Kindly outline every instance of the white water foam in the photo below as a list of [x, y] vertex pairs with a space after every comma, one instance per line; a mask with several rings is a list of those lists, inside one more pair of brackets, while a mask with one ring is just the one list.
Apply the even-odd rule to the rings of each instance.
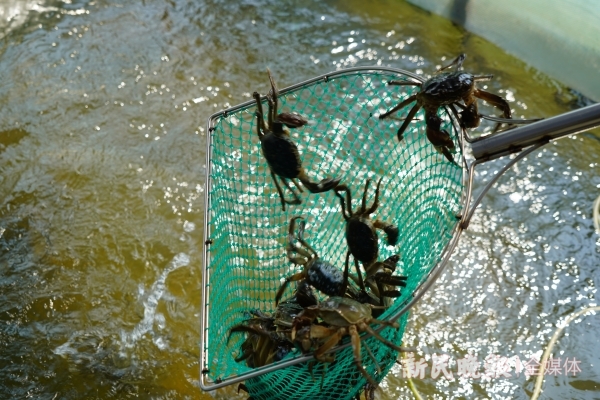
[[[189, 264], [190, 260], [188, 255], [184, 253], [178, 253], [166, 267], [152, 286], [149, 292], [147, 299], [143, 302], [144, 308], [144, 319], [138, 323], [131, 332], [121, 332], [121, 343], [126, 348], [130, 348], [145, 334], [151, 331], [156, 320], [160, 325], [164, 324], [165, 320], [164, 316], [160, 314], [156, 315], [156, 310], [159, 301], [165, 292], [166, 286], [165, 282], [168, 275], [175, 270]], [[164, 343], [162, 340], [154, 341], [159, 348], [164, 348]]]

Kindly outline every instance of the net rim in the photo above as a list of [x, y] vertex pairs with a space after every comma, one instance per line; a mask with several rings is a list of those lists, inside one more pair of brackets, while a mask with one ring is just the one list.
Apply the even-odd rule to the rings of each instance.
[[[200, 377], [199, 386], [204, 391], [211, 391], [231, 385], [294, 365], [315, 359], [312, 354], [298, 356], [267, 365], [236, 375], [217, 379], [213, 381], [209, 379], [208, 360], [209, 298], [210, 275], [208, 266], [210, 259], [209, 254], [211, 242], [209, 229], [210, 219], [211, 162], [213, 153], [213, 132], [215, 128], [215, 121], [221, 117], [246, 108], [256, 104], [253, 99], [212, 114], [207, 121], [206, 130], [207, 134], [204, 206], [204, 240], [201, 271], [202, 275], [200, 322]], [[422, 283], [415, 288], [412, 298], [404, 303], [399, 311], [391, 315], [388, 320], [396, 321], [412, 307], [431, 287], [441, 274], [456, 246], [463, 230], [458, 220], [452, 231], [452, 236], [441, 252], [440, 261], [431, 269]], [[366, 66], [337, 70], [306, 80], [279, 90], [280, 96], [300, 88], [321, 81], [327, 82], [330, 78], [370, 72], [378, 73], [385, 72], [404, 75], [421, 83], [425, 82], [425, 78], [412, 72], [397, 68], [376, 66]], [[446, 107], [446, 112], [452, 116], [453, 124], [462, 154], [462, 181], [466, 188], [469, 181], [467, 164], [464, 154], [464, 131], [458, 128], [456, 110], [452, 107]], [[460, 203], [462, 216], [468, 209], [468, 190], [462, 190]], [[329, 352], [334, 352], [349, 347], [351, 342], [333, 347]], [[381, 326], [374, 331], [379, 332], [386, 327]], [[368, 333], [360, 336], [363, 338], [372, 336]]]

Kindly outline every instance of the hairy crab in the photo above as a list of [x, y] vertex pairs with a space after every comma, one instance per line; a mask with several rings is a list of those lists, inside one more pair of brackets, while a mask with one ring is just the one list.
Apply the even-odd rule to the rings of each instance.
[[281, 360], [295, 347], [291, 337], [291, 332], [295, 318], [307, 307], [318, 305], [318, 301], [311, 286], [302, 280], [298, 285], [292, 296], [280, 302], [272, 314], [263, 312], [259, 310], [252, 310], [248, 312], [249, 318], [230, 328], [228, 342], [234, 332], [248, 333], [240, 348], [240, 354], [235, 358], [236, 362], [246, 361], [247, 365], [252, 368], [257, 368]]
[[[378, 182], [375, 194], [375, 198], [371, 206], [367, 208], [366, 199], [369, 185], [371, 180], [367, 179], [363, 194], [361, 207], [355, 212], [352, 211], [352, 200], [349, 188], [345, 185], [338, 185], [335, 189], [335, 194], [339, 197], [343, 216], [346, 221], [346, 237], [348, 248], [344, 273], [344, 283], [347, 285], [349, 257], [351, 253], [354, 258], [358, 281], [361, 290], [365, 292], [365, 286], [359, 266], [358, 261], [362, 262], [366, 270], [376, 261], [379, 253], [377, 229], [383, 230], [387, 236], [387, 243], [390, 245], [396, 245], [399, 235], [399, 230], [395, 225], [379, 220], [371, 220], [370, 215], [379, 207], [379, 194], [381, 179]], [[345, 197], [338, 192], [345, 191]]]
[[[296, 317], [292, 331], [292, 340], [303, 342], [303, 351], [314, 350], [314, 356], [318, 361], [327, 362], [334, 362], [334, 356], [327, 353], [341, 341], [343, 337], [350, 336], [353, 350], [354, 362], [357, 368], [370, 384], [376, 388], [377, 384], [362, 366], [361, 354], [361, 343], [360, 332], [367, 332], [387, 346], [399, 352], [408, 350], [396, 345], [383, 337], [369, 325], [374, 324], [398, 328], [397, 322], [378, 320], [372, 317], [370, 306], [346, 297], [330, 297], [317, 305], [308, 307]], [[373, 357], [371, 352], [365, 342], [368, 353]], [[319, 318], [323, 324], [314, 323]], [[318, 348], [314, 348], [317, 343]]]
[[[300, 115], [293, 113], [278, 113], [278, 90], [270, 71], [267, 69], [271, 85], [271, 90], [267, 96], [268, 108], [267, 123], [265, 123], [260, 93], [256, 92], [253, 93], [257, 108], [256, 114], [257, 118], [256, 132], [260, 140], [262, 152], [269, 166], [272, 178], [275, 184], [280, 197], [283, 211], [285, 211], [285, 204], [300, 204], [301, 200], [299, 196], [289, 184], [287, 180], [291, 180], [298, 190], [303, 192], [297, 181], [301, 181], [308, 190], [313, 193], [319, 193], [327, 191], [338, 185], [339, 179], [326, 178], [318, 183], [312, 182], [304, 170], [297, 146], [290, 137], [290, 132], [286, 128], [298, 128], [304, 126], [308, 121]], [[282, 189], [278, 182], [277, 177], [281, 180], [293, 196], [292, 200], [285, 199]]]
[[[389, 81], [387, 85], [406, 86], [420, 86], [419, 92], [410, 96], [388, 111], [380, 115], [378, 119], [384, 119], [415, 101], [416, 103], [409, 112], [397, 133], [398, 139], [402, 141], [404, 132], [419, 110], [424, 107], [427, 135], [428, 140], [450, 161], [454, 163], [452, 152], [455, 146], [448, 132], [440, 128], [441, 120], [437, 115], [438, 109], [444, 106], [453, 104], [462, 109], [460, 113], [460, 123], [463, 128], [474, 128], [480, 125], [480, 116], [478, 112], [477, 99], [485, 100], [493, 106], [501, 110], [503, 119], [511, 119], [511, 108], [505, 99], [495, 94], [476, 88], [476, 82], [490, 80], [493, 75], [473, 75], [462, 70], [462, 65], [467, 55], [461, 53], [453, 62], [437, 71], [435, 75], [423, 82], [407, 81]], [[442, 72], [442, 71], [456, 65], [456, 70], [452, 72]]]
[[289, 338], [289, 334], [278, 330], [276, 319], [259, 311], [254, 311], [251, 318], [245, 320], [241, 323], [232, 327], [229, 332], [229, 339], [234, 332], [246, 332], [248, 335], [240, 347], [240, 353], [235, 359], [236, 362], [246, 361], [247, 365], [252, 368], [257, 368], [280, 360], [292, 350], [293, 345]]
[[[327, 295], [342, 295], [344, 281], [342, 273], [339, 269], [320, 258], [315, 250], [305, 241], [303, 237], [305, 222], [301, 221], [299, 225], [298, 234], [294, 237], [295, 225], [296, 220], [303, 219], [300, 217], [295, 217], [291, 219], [289, 227], [287, 250], [288, 258], [293, 264], [304, 266], [303, 271], [286, 278], [276, 295], [275, 300], [277, 305], [284, 292], [290, 282], [302, 280], [316, 289]], [[295, 241], [299, 242], [304, 247], [296, 247]], [[298, 254], [295, 257], [294, 253]]]

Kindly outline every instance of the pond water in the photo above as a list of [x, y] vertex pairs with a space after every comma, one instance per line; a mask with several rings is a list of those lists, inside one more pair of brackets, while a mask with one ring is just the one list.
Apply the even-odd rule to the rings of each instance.
[[[246, 101], [254, 90], [266, 93], [265, 67], [271, 67], [282, 87], [340, 68], [363, 65], [391, 66], [426, 74], [463, 51], [469, 55], [464, 65], [470, 72], [495, 74], [487, 89], [507, 97], [517, 117], [546, 117], [585, 105], [587, 100], [478, 37], [445, 20], [400, 1], [297, 1], [287, 4], [271, 0], [213, 1], [151, 0], [123, 2], [104, 0], [1, 0], [0, 11], [0, 269], [0, 397], [49, 399], [120, 398], [183, 399], [192, 398], [246, 398], [229, 387], [208, 395], [199, 390], [199, 332], [206, 120], [215, 111]], [[447, 354], [454, 380], [431, 376], [429, 367], [424, 378], [413, 380], [419, 392], [427, 398], [529, 398], [534, 380], [519, 376], [477, 379], [457, 376], [457, 361], [471, 354], [483, 368], [487, 356], [518, 357], [524, 362], [541, 353], [557, 326], [573, 311], [596, 305], [600, 241], [591, 221], [593, 200], [600, 194], [600, 135], [594, 131], [558, 141], [532, 154], [505, 175], [485, 198], [440, 280], [412, 311], [404, 343], [418, 348], [417, 359], [423, 358], [431, 367], [433, 354]], [[580, 372], [547, 376], [544, 394], [550, 398], [592, 399], [600, 397], [600, 343], [596, 339], [600, 318], [591, 314], [570, 325], [557, 344], [554, 357], [578, 362]], [[384, 380], [376, 396], [382, 400], [413, 396], [398, 367]], [[480, 188], [506, 161], [498, 160], [480, 166], [475, 179]]]

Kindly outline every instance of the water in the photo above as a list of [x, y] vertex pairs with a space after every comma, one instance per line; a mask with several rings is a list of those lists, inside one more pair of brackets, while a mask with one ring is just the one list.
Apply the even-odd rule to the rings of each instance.
[[[0, 200], [0, 398], [78, 399], [83, 398], [142, 398], [165, 399], [212, 398], [198, 389], [200, 282], [206, 118], [215, 111], [248, 100], [252, 91], [267, 92], [265, 69], [269, 65], [283, 87], [335, 69], [357, 65], [389, 65], [427, 74], [460, 52], [467, 52], [466, 69], [496, 75], [487, 88], [508, 98], [517, 117], [549, 116], [580, 106], [586, 100], [494, 46], [444, 20], [399, 1], [367, 3], [356, 1], [294, 2], [293, 6], [265, 0], [185, 2], [180, 0], [135, 2], [58, 0], [46, 1], [3, 0], [0, 4]], [[419, 347], [419, 354], [431, 365], [432, 354], [447, 354], [456, 379], [457, 361], [470, 352], [480, 363], [490, 354], [527, 359], [540, 353], [559, 323], [574, 311], [596, 304], [600, 240], [593, 231], [591, 205], [600, 192], [600, 138], [597, 131], [556, 142], [531, 155], [506, 174], [484, 200], [444, 275], [413, 311], [406, 334], [406, 345]], [[547, 376], [544, 394], [550, 398], [600, 398], [599, 346], [594, 334], [600, 327], [600, 319], [592, 314], [569, 326], [553, 354], [581, 361], [577, 376]], [[429, 368], [425, 378], [414, 380], [419, 392], [430, 398], [528, 398], [534, 383], [522, 377], [444, 380], [431, 378]], [[383, 399], [413, 396], [398, 369], [394, 369], [377, 395]], [[478, 168], [476, 180], [479, 188], [505, 161], [498, 160]], [[212, 394], [218, 398], [245, 398], [232, 388]]]

